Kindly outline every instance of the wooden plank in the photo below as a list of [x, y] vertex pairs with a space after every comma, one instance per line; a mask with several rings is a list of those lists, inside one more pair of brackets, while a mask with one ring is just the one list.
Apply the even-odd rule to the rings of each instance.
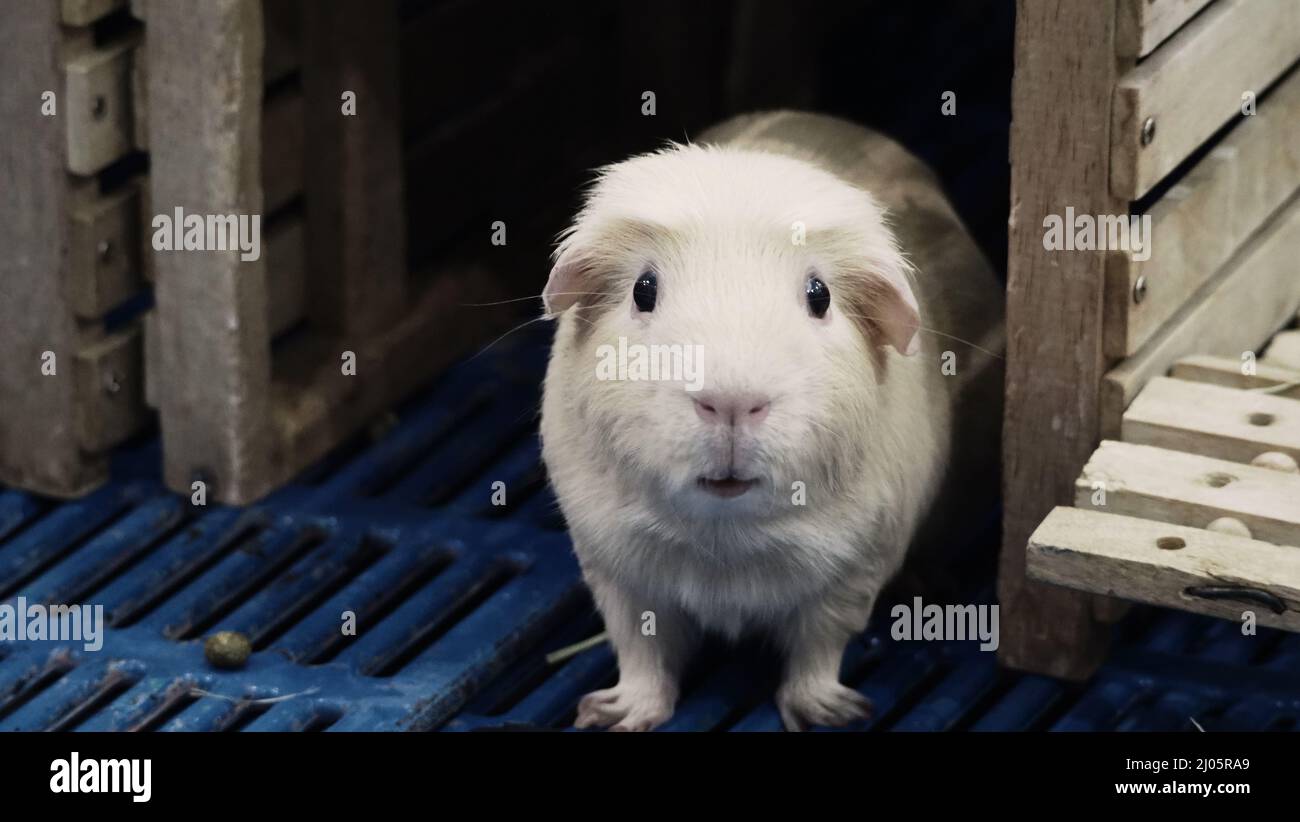
[[[1199, 15], [1155, 53], [1120, 79], [1114, 97], [1110, 185], [1116, 196], [1129, 200], [1139, 199], [1229, 120], [1241, 114], [1243, 91], [1261, 92], [1300, 56], [1300, 4], [1292, 2], [1257, 2], [1253, 0], [1219, 0]], [[1154, 124], [1154, 135], [1144, 140], [1148, 119]]]
[[[4, 123], [0, 149], [4, 193], [0, 198], [0, 343], [6, 354], [0, 358], [0, 482], [56, 496], [70, 496], [89, 490], [107, 478], [105, 461], [82, 455], [75, 432], [76, 391], [71, 360], [80, 343], [75, 319], [68, 309], [60, 278], [68, 263], [70, 192], [65, 168], [66, 124], [63, 116], [40, 116], [42, 93], [61, 89], [63, 60], [59, 5], [51, 3], [28, 4], [4, 3], [0, 5], [0, 75], [7, 85], [0, 97], [0, 123]], [[46, 351], [55, 355], [56, 374], [41, 373]], [[59, 113], [65, 113], [66, 98], [59, 99]]]
[[[1058, 506], [1030, 537], [1027, 566], [1032, 577], [1041, 581], [1119, 597], [1149, 604], [1197, 612], [1239, 621], [1247, 610], [1254, 614], [1259, 624], [1300, 632], [1300, 551], [1293, 547], [1148, 520]], [[1210, 599], [1189, 595], [1188, 589], [1202, 586], [1255, 590], [1275, 598], [1283, 610], [1278, 614], [1259, 601]]]
[[263, 66], [264, 83], [269, 86], [283, 81], [300, 69], [301, 27], [300, 0], [263, 0], [264, 27], [265, 35]]
[[[407, 283], [403, 154], [402, 150], [399, 60], [394, 44], [400, 41], [396, 0], [342, 0], [332, 4], [308, 3], [303, 5], [303, 86], [309, 139], [305, 146], [305, 203], [307, 211], [307, 266], [312, 278], [307, 299], [308, 318], [320, 329], [339, 334], [363, 334], [392, 324], [405, 306]], [[356, 94], [356, 115], [343, 115], [341, 96], [345, 90]]]
[[1152, 51], [1208, 4], [1211, 0], [1120, 0], [1117, 11], [1116, 51], [1119, 56], [1132, 57], [1143, 57]]
[[87, 26], [110, 13], [126, 6], [128, 0], [61, 0], [61, 11], [63, 23], [70, 26]]
[[1003, 450], [1004, 537], [999, 575], [999, 599], [1002, 605], [1001, 661], [1010, 666], [1070, 678], [1087, 677], [1103, 658], [1109, 631], [1096, 615], [1097, 599], [1036, 584], [1025, 577], [1025, 546], [1028, 536], [1052, 507], [1072, 499], [1074, 481], [1098, 441], [1097, 390], [1105, 365], [1102, 350], [1103, 255], [1052, 253], [1042, 246], [1043, 219], [1070, 202], [1080, 213], [1115, 214], [1127, 212], [1127, 203], [1112, 195], [1105, 184], [1109, 162], [1110, 100], [1120, 68], [1114, 56], [1115, 1], [1085, 4], [1018, 0], [1015, 39], [1015, 69], [1012, 92], [1012, 160], [1007, 332], [1008, 352]]
[[1268, 394], [1161, 377], [1149, 382], [1123, 416], [1122, 437], [1124, 441], [1186, 451], [1226, 460], [1247, 463], [1262, 453], [1272, 451], [1282, 452], [1300, 460], [1300, 401]]
[[[1257, 114], [1243, 119], [1220, 144], [1194, 166], [1191, 171], [1152, 206], [1149, 255], [1145, 261], [1136, 259], [1131, 251], [1114, 251], [1107, 263], [1106, 351], [1109, 356], [1129, 357], [1163, 325], [1300, 186], [1300, 140], [1294, 136], [1300, 119], [1300, 72], [1294, 72], [1257, 104]], [[1135, 296], [1140, 278], [1143, 287], [1140, 301]]]
[[354, 349], [358, 365], [355, 376], [341, 374], [338, 338], [317, 333], [309, 324], [306, 334], [294, 335], [276, 355], [273, 409], [277, 436], [279, 481], [316, 461], [439, 370], [451, 364], [472, 343], [505, 330], [512, 324], [508, 312], [490, 308], [480, 313], [463, 310], [463, 304], [501, 299], [499, 287], [503, 274], [496, 261], [489, 268], [479, 259], [462, 262], [441, 261], [404, 317], [383, 331], [356, 338]]
[[1300, 370], [1300, 330], [1294, 331], [1285, 331], [1278, 334], [1272, 339], [1262, 358], [1262, 362], [1275, 367]]
[[123, 441], [142, 427], [147, 418], [144, 400], [143, 339], [140, 327], [136, 325], [105, 337], [77, 353], [74, 363], [79, 401], [78, 410], [78, 435], [83, 448], [93, 452], [105, 451]]
[[[187, 495], [196, 476], [209, 481], [209, 500], [246, 501], [264, 492], [273, 456], [269, 406], [271, 369], [263, 258], [244, 262], [237, 251], [171, 252], [154, 254], [157, 341], [154, 348], [158, 370], [147, 377], [156, 382], [164, 453], [164, 475], [168, 486]], [[212, 0], [194, 5], [152, 0], [146, 11], [151, 34], [148, 39], [152, 209], [167, 215], [180, 206], [187, 215], [261, 215], [262, 205], [260, 148], [262, 100], [262, 14], [258, 0]]]
[[262, 125], [262, 181], [266, 216], [273, 214], [303, 194], [304, 121], [303, 98], [301, 91], [295, 89], [272, 97], [265, 103]]
[[148, 62], [146, 58], [147, 51], [143, 43], [145, 35], [141, 34], [141, 44], [131, 53], [131, 90], [133, 117], [133, 136], [132, 141], [136, 149], [148, 152]]
[[1215, 353], [1231, 356], [1259, 349], [1276, 330], [1286, 324], [1300, 303], [1300, 277], [1295, 277], [1295, 249], [1300, 247], [1300, 204], [1294, 198], [1260, 235], [1234, 257], [1215, 278], [1156, 335], [1142, 349], [1106, 374], [1101, 389], [1101, 420], [1103, 437], [1117, 438], [1123, 413], [1149, 379], [1166, 373], [1177, 360], [1192, 354]]
[[143, 338], [143, 361], [145, 377], [144, 384], [144, 401], [147, 406], [155, 409], [159, 408], [158, 383], [162, 374], [161, 355], [158, 350], [159, 338], [157, 325], [158, 317], [158, 310], [149, 310], [143, 314], [141, 322]]
[[97, 186], [92, 187], [93, 195], [71, 207], [67, 288], [70, 304], [76, 314], [85, 319], [96, 319], [141, 290], [144, 285], [141, 269], [140, 203], [138, 185], [131, 183], [108, 195], [98, 195]]
[[98, 48], [77, 54], [69, 59], [66, 69], [65, 93], [61, 105], [67, 124], [67, 162], [69, 170], [78, 175], [93, 175], [130, 151], [134, 141], [134, 123], [131, 102], [131, 51], [136, 46], [133, 38], [102, 48]]
[[1253, 367], [1254, 373], [1243, 373], [1243, 360], [1209, 355], [1193, 355], [1179, 360], [1170, 372], [1172, 377], [1184, 380], [1196, 381], [1240, 389], [1250, 389], [1288, 386], [1274, 393], [1275, 396], [1300, 399], [1300, 371], [1282, 368], [1263, 362], [1256, 362]]
[[[1104, 440], [1085, 467], [1076, 484], [1075, 506], [1199, 528], [1221, 517], [1234, 517], [1246, 525], [1254, 539], [1300, 548], [1300, 475], [1144, 445]], [[1104, 498], [1097, 493], [1098, 486], [1104, 491]]]
[[304, 267], [304, 254], [305, 231], [302, 219], [295, 217], [279, 223], [266, 235], [266, 266], [270, 336], [275, 337], [292, 327], [303, 318], [306, 284], [306, 273]]

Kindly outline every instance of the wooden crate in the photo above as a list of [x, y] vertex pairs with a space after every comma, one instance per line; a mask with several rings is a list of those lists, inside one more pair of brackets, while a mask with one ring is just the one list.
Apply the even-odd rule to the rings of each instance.
[[140, 203], [146, 182], [140, 170], [133, 98], [140, 43], [139, 26], [124, 14], [122, 0], [31, 0], [0, 7], [0, 71], [9, 86], [0, 98], [0, 121], [5, 124], [5, 139], [0, 141], [0, 168], [5, 168], [4, 195], [0, 202], [0, 334], [6, 353], [0, 360], [0, 482], [59, 497], [82, 494], [107, 480], [107, 451], [140, 428], [147, 418], [143, 400], [142, 337], [138, 322], [120, 309], [143, 290]]
[[[1052, 509], [1070, 503], [1086, 463], [1117, 454], [1118, 444], [1093, 453], [1103, 438], [1190, 450], [1204, 459], [1234, 459], [1275, 446], [1258, 430], [1231, 446], [1232, 436], [1183, 438], [1157, 423], [1170, 401], [1208, 402], [1207, 391], [1236, 414], [1262, 399], [1246, 389], [1277, 381], [1276, 364], [1262, 362], [1252, 375], [1239, 368], [1295, 315], [1300, 298], [1295, 262], [1300, 242], [1300, 76], [1300, 5], [1239, 0], [1123, 0], [1074, 4], [1021, 0], [1018, 4], [1012, 132], [1012, 201], [1008, 294], [1008, 370], [1004, 449], [1004, 536], [999, 591], [1003, 608], [1001, 658], [1011, 666], [1079, 679], [1093, 672], [1105, 652], [1108, 626], [1124, 609], [1101, 593], [1155, 602], [1122, 587], [1100, 585], [1089, 571], [1042, 567], [1049, 538], [1026, 547], [1042, 520], [1080, 539], [1079, 527], [1093, 527], [1098, 552], [1152, 535], [1147, 525], [1094, 518], [1113, 515]], [[1126, 250], [1050, 251], [1044, 247], [1044, 218], [1069, 208], [1082, 215], [1149, 215], [1153, 242], [1149, 257]], [[1194, 554], [1162, 553], [1172, 580], [1187, 570], [1178, 562]], [[1171, 372], [1226, 387], [1170, 383], [1164, 376]], [[1165, 595], [1161, 604], [1211, 607]], [[1276, 395], [1265, 403], [1298, 404], [1291, 396]]]
[[[466, 232], [452, 217], [475, 213], [468, 196], [493, 189], [478, 177], [495, 168], [527, 181], [517, 158], [484, 145], [484, 133], [515, 134], [519, 112], [460, 112], [444, 87], [471, 67], [450, 64], [442, 46], [465, 58], [465, 44], [440, 26], [466, 15], [491, 25], [476, 4], [429, 5], [347, 0], [325, 4], [287, 0], [214, 0], [197, 4], [146, 0], [148, 139], [151, 150], [151, 208], [157, 213], [260, 215], [263, 257], [244, 261], [237, 253], [153, 254], [156, 309], [148, 320], [146, 355], [150, 400], [160, 412], [166, 484], [187, 494], [201, 480], [209, 498], [238, 505], [260, 497], [312, 463], [502, 324], [506, 311], [465, 308], [507, 296], [499, 271], [513, 264], [509, 246], [489, 255], [490, 221], [474, 233], [473, 262], [460, 262], [453, 243]], [[345, 94], [355, 95], [355, 117], [344, 113]], [[446, 104], [429, 121], [424, 104]], [[522, 88], [520, 100], [536, 99], [536, 88]]]
[[1290, 349], [1300, 330], [1278, 335], [1265, 351], [1264, 366], [1205, 356], [1188, 357], [1173, 366], [1174, 378], [1159, 377], [1149, 382], [1123, 414], [1119, 441], [1103, 441], [1076, 481], [1075, 508], [1058, 507], [1043, 522], [1029, 539], [1028, 572], [1033, 579], [1130, 600], [1238, 619], [1249, 613], [1257, 623], [1300, 632], [1300, 440], [1300, 353]]

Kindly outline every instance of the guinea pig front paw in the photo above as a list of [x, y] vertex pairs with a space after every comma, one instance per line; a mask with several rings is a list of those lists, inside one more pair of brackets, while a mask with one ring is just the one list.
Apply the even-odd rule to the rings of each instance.
[[798, 680], [784, 683], [778, 691], [776, 699], [783, 724], [788, 731], [801, 731], [810, 726], [842, 726], [854, 721], [870, 718], [874, 707], [868, 698], [830, 678]]
[[615, 687], [589, 693], [580, 700], [574, 725], [578, 728], [605, 727], [612, 731], [649, 731], [668, 720], [673, 713], [675, 698], [671, 690], [650, 682], [635, 681], [621, 681]]

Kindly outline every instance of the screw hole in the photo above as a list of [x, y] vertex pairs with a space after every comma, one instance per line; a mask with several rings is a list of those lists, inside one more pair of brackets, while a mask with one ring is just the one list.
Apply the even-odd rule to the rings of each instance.
[[101, 95], [97, 95], [94, 99], [92, 106], [92, 116], [97, 120], [102, 120], [107, 112], [107, 101], [105, 97]]
[[1158, 548], [1164, 550], [1176, 550], [1184, 548], [1186, 544], [1182, 538], [1174, 537], [1163, 537], [1157, 539], [1156, 543]]
[[1272, 425], [1276, 420], [1275, 416], [1270, 413], [1254, 413], [1249, 416], [1248, 420], [1251, 425], [1263, 427]]
[[1206, 477], [1207, 484], [1215, 488], [1220, 488], [1225, 486], [1236, 480], [1234, 476], [1224, 473], [1212, 473]]

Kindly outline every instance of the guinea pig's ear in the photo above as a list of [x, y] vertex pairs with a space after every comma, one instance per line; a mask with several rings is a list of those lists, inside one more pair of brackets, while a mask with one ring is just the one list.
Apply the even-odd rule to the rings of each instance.
[[584, 291], [589, 290], [584, 287], [587, 277], [589, 262], [573, 243], [564, 243], [558, 252], [542, 295], [545, 313], [548, 318], [554, 318], [575, 303]]
[[910, 357], [920, 351], [919, 332], [921, 323], [918, 304], [904, 270], [904, 265], [875, 264], [857, 273], [861, 279], [850, 299], [853, 311], [865, 324], [868, 334], [877, 340], [878, 344], [891, 346], [901, 354]]
[[874, 310], [886, 342], [904, 356], [913, 356], [920, 351], [919, 335], [920, 319], [918, 303], [905, 274], [900, 269], [880, 273], [880, 279], [883, 285], [875, 299]]

